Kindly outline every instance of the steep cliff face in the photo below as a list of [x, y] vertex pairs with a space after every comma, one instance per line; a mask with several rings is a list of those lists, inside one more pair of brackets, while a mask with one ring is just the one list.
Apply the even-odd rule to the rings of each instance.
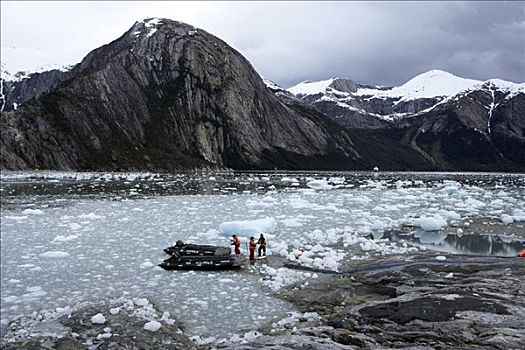
[[168, 169], [206, 165], [239, 168], [357, 168], [365, 166], [347, 134], [314, 110], [283, 103], [269, 90], [247, 60], [221, 40], [189, 25], [165, 19], [150, 19], [137, 23], [120, 38], [93, 51], [69, 72], [44, 88], [38, 98], [29, 100], [13, 111], [2, 113], [2, 143], [1, 166], [5, 169], [46, 168], [53, 169]]
[[60, 81], [65, 79], [68, 73], [57, 69], [52, 69], [52, 70], [30, 74], [29, 76], [21, 78], [19, 77], [11, 77], [14, 79], [8, 79], [2, 78], [0, 83], [2, 92], [0, 95], [0, 111], [10, 111], [15, 110], [22, 104], [43, 94], [53, 89]]

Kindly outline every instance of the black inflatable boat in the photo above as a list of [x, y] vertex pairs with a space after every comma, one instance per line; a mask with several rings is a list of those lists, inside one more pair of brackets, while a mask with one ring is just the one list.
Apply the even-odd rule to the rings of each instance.
[[159, 266], [167, 270], [191, 270], [195, 269], [202, 270], [220, 270], [240, 268], [239, 260], [243, 258], [230, 255], [228, 256], [180, 256], [175, 253], [169, 258], [163, 261]]
[[228, 256], [232, 253], [229, 247], [225, 247], [206, 245], [186, 244], [181, 241], [177, 241], [175, 245], [164, 249], [164, 252], [170, 255], [176, 254], [182, 257], [185, 256]]

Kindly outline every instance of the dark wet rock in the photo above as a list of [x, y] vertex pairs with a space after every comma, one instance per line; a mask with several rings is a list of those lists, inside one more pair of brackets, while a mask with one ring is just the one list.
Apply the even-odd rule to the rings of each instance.
[[235, 350], [253, 350], [257, 349], [266, 350], [301, 350], [305, 349], [314, 350], [340, 350], [357, 349], [357, 347], [347, 345], [334, 341], [328, 336], [323, 337], [319, 334], [313, 335], [301, 335], [296, 334], [292, 335], [264, 336], [257, 338], [248, 344], [240, 344], [226, 347], [222, 349]]
[[[525, 258], [451, 257], [444, 261], [422, 257], [406, 261], [402, 258], [385, 258], [377, 263], [359, 265], [344, 275], [324, 275], [304, 289], [289, 290], [282, 295], [297, 306], [302, 311], [316, 311], [324, 317], [327, 325], [333, 327], [331, 339], [344, 344], [349, 343], [364, 348], [400, 348], [411, 347], [425, 349], [525, 349], [525, 321], [523, 317], [525, 309]], [[358, 338], [354, 335], [366, 336], [366, 339]]]

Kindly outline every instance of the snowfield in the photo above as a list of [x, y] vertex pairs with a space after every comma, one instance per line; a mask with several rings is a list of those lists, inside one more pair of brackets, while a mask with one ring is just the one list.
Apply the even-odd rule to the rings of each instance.
[[[316, 271], [300, 271], [283, 267], [283, 262], [292, 262], [315, 269], [340, 271], [357, 261], [393, 254], [410, 254], [434, 251], [453, 253], [460, 249], [452, 243], [471, 234], [499, 235], [505, 246], [499, 254], [508, 256], [525, 247], [523, 239], [525, 215], [525, 175], [510, 175], [362, 173], [328, 174], [237, 174], [189, 175], [74, 173], [7, 173], [2, 173], [1, 250], [1, 323], [3, 328], [14, 322], [26, 322], [39, 313], [73, 309], [85, 303], [122, 298], [146, 305], [149, 300], [187, 323], [190, 334], [201, 337], [233, 336], [266, 324], [276, 323], [293, 310], [289, 304], [273, 297], [280, 289], [292, 285], [303, 286], [318, 276]], [[268, 242], [268, 260], [238, 272], [165, 271], [156, 266], [166, 256], [161, 250], [177, 241], [228, 246], [231, 234], [240, 235], [244, 254], [249, 237], [263, 232]], [[156, 332], [162, 325], [163, 320], [152, 318], [143, 324], [146, 331]], [[93, 316], [92, 323], [103, 323], [103, 314]], [[121, 308], [113, 307], [105, 314], [117, 314]], [[248, 303], [252, 312], [246, 312]]]

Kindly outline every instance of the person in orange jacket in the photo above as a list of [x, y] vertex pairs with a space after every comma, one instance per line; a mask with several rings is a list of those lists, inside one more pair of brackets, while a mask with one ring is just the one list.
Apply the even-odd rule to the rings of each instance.
[[233, 235], [231, 241], [233, 242], [230, 244], [235, 246], [235, 253], [236, 255], [240, 255], [241, 253], [240, 248], [241, 242], [239, 237], [236, 236], [238, 235]]
[[256, 244], [254, 240], [254, 237], [250, 237], [249, 246], [249, 257], [250, 261], [255, 261], [255, 254]]

